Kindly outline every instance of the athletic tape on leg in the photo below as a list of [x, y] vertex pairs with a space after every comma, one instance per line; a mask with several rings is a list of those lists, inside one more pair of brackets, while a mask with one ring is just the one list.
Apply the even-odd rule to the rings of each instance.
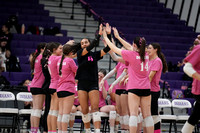
[[129, 125], [129, 115], [125, 115], [124, 117], [123, 115], [123, 121], [124, 125]]
[[40, 118], [41, 118], [41, 116], [42, 110], [38, 109], [35, 109], [33, 115], [34, 116]]
[[120, 115], [118, 113], [116, 116], [116, 121], [120, 121]]
[[32, 109], [31, 112], [31, 116], [35, 115], [34, 114], [34, 111], [36, 110]]
[[59, 114], [57, 120], [59, 122], [63, 121], [62, 120], [62, 115]]
[[137, 116], [130, 116], [129, 121], [129, 126], [132, 127], [137, 127]]
[[73, 121], [75, 120], [75, 113], [71, 113], [70, 116], [70, 120]]
[[120, 116], [119, 119], [121, 125], [125, 124], [123, 122], [123, 116]]
[[52, 115], [52, 110], [49, 110], [49, 111], [48, 115]]
[[101, 117], [99, 112], [98, 111], [93, 113], [92, 114], [93, 120], [94, 122], [101, 121]]
[[155, 124], [161, 121], [161, 119], [158, 115], [154, 115], [152, 116], [154, 123]]
[[144, 127], [149, 127], [154, 126], [154, 122], [152, 116], [149, 116], [145, 118], [144, 121]]
[[110, 111], [109, 115], [109, 119], [116, 119], [116, 111]]
[[84, 114], [86, 115], [82, 114], [82, 121], [85, 123], [87, 123], [91, 121], [91, 117], [90, 114]]
[[70, 115], [71, 114], [64, 114], [63, 113], [62, 120], [61, 122], [65, 123], [69, 123]]
[[50, 115], [57, 117], [58, 117], [58, 110], [52, 110], [52, 114]]

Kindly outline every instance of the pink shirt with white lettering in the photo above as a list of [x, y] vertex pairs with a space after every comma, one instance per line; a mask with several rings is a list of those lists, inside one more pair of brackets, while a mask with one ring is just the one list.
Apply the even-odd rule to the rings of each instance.
[[45, 78], [42, 71], [42, 67], [41, 63], [42, 55], [40, 55], [42, 54], [38, 55], [35, 61], [34, 70], [34, 76], [31, 82], [30, 88], [42, 88], [42, 86], [44, 82]]
[[[126, 65], [120, 62], [118, 62], [118, 63], [115, 68], [116, 68], [117, 72], [116, 80], [123, 72], [124, 70], [125, 69], [128, 67]], [[123, 84], [119, 85], [119, 82], [116, 86], [117, 91], [119, 89], [126, 89], [126, 85]]]
[[128, 83], [127, 86], [127, 90], [132, 89], [150, 89], [150, 84], [148, 72], [148, 67], [149, 57], [146, 53], [145, 56], [145, 62], [141, 62], [140, 58], [139, 53], [135, 51], [123, 50], [122, 51], [122, 58], [129, 63], [128, 69], [129, 77]]
[[151, 71], [156, 71], [156, 73], [152, 79], [151, 84], [151, 90], [152, 92], [156, 92], [160, 91], [160, 87], [159, 83], [163, 67], [161, 59], [158, 57], [154, 59], [149, 61], [149, 75]]
[[[106, 105], [105, 99], [103, 97], [103, 91], [102, 93], [103, 89], [102, 91], [103, 88], [99, 88], [99, 107], [102, 107]], [[108, 91], [109, 87], [107, 80], [105, 80], [104, 83], [105, 90]]]
[[[187, 62], [191, 63], [194, 69], [197, 73], [200, 73], [200, 57], [199, 59], [200, 51], [200, 45], [196, 45], [192, 51], [184, 60], [186, 62]], [[192, 88], [192, 93], [196, 95], [200, 95], [200, 81], [195, 79], [193, 79]]]
[[51, 55], [49, 58], [48, 63], [48, 69], [51, 76], [51, 82], [49, 88], [53, 89], [57, 89], [58, 86], [59, 74], [57, 70], [57, 66], [58, 60], [62, 57], [60, 56]]
[[[62, 64], [62, 73], [59, 77], [58, 88], [57, 87], [57, 92], [62, 91], [66, 91], [70, 92], [75, 93], [75, 74], [77, 70], [78, 67], [76, 65], [73, 59], [71, 58], [66, 57], [63, 61]], [[61, 60], [61, 58], [58, 62], [57, 69], [59, 73], [59, 69]]]

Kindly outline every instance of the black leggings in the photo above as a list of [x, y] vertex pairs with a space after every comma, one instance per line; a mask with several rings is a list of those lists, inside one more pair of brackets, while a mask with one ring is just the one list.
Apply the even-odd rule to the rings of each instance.
[[200, 110], [200, 95], [194, 95], [194, 97], [196, 101], [196, 102], [191, 115], [190, 116], [188, 120], [188, 124], [189, 123], [194, 126], [196, 124], [197, 124], [200, 119], [200, 112], [199, 114]]
[[151, 92], [151, 115], [158, 115], [158, 99], [160, 96], [160, 91], [158, 92]]
[[42, 121], [43, 121], [42, 124], [43, 127], [45, 132], [48, 132], [47, 119], [48, 114], [49, 112], [51, 100], [51, 96], [48, 92], [46, 95], [45, 102], [45, 109]]

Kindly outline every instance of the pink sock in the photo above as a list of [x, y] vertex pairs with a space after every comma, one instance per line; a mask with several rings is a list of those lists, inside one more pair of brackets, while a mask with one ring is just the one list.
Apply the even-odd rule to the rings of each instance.
[[50, 131], [53, 133], [54, 133], [58, 132], [55, 130]]
[[161, 133], [161, 130], [159, 129], [155, 130], [154, 129], [154, 133]]
[[35, 128], [33, 127], [31, 127], [31, 133], [34, 133], [35, 132]]

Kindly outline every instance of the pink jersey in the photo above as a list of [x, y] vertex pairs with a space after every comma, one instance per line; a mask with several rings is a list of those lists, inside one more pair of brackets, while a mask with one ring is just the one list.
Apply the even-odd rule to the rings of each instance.
[[53, 89], [57, 89], [58, 86], [59, 74], [57, 70], [57, 66], [58, 60], [62, 57], [60, 56], [51, 55], [49, 58], [48, 65], [48, 69], [51, 76], [51, 82], [49, 88]]
[[[200, 45], [196, 45], [192, 51], [184, 60], [186, 62], [187, 62], [191, 63], [193, 67], [196, 72], [200, 73], [200, 57], [199, 59], [200, 51]], [[200, 95], [200, 81], [195, 79], [193, 79], [192, 88], [192, 93], [196, 95]]]
[[[57, 92], [62, 91], [66, 91], [70, 92], [75, 93], [75, 74], [77, 70], [78, 67], [76, 65], [73, 59], [71, 58], [67, 58], [67, 57], [63, 60], [62, 65], [62, 75], [60, 75], [58, 85]], [[59, 73], [59, 70], [61, 59], [58, 62], [57, 68]]]
[[42, 55], [41, 54], [36, 58], [34, 68], [34, 76], [32, 81], [31, 82], [30, 88], [42, 88], [42, 86], [44, 82], [45, 78], [42, 71], [42, 67], [41, 63]]
[[[116, 79], [123, 73], [124, 69], [128, 68], [127, 67], [126, 65], [120, 62], [116, 65], [115, 69], [116, 67], [117, 73]], [[126, 89], [126, 86], [123, 84], [119, 85], [119, 82], [116, 86], [117, 91], [119, 89]]]
[[160, 91], [160, 88], [159, 83], [163, 67], [161, 59], [158, 57], [150, 61], [149, 62], [149, 75], [151, 71], [156, 71], [156, 73], [153, 78], [151, 82], [151, 90], [152, 92], [156, 92]]
[[140, 58], [139, 53], [135, 51], [123, 50], [122, 51], [122, 58], [129, 63], [128, 69], [129, 77], [128, 83], [127, 86], [127, 90], [132, 89], [150, 89], [150, 83], [148, 75], [148, 69], [149, 57], [146, 53], [145, 56], [145, 62], [141, 62]]
[[[80, 105], [78, 98], [75, 98], [74, 101], [74, 105]], [[79, 97], [78, 96], [77, 83], [75, 86], [75, 97]]]
[[[102, 107], [106, 105], [105, 99], [103, 97], [103, 91], [102, 93], [103, 89], [102, 91], [103, 88], [99, 88], [99, 107]], [[108, 91], [109, 87], [107, 80], [105, 80], [104, 83], [104, 85], [106, 92]]]

